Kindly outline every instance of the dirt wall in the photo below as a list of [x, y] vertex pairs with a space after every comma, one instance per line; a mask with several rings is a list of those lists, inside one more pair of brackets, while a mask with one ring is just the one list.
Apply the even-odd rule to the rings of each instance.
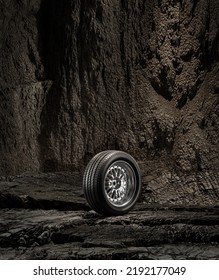
[[169, 184], [170, 180], [167, 174], [173, 173], [180, 178], [193, 174], [216, 178], [207, 182], [214, 189], [218, 186], [219, 146], [218, 141], [219, 119], [219, 0], [205, 0], [194, 1], [186, 0], [138, 0], [134, 1], [100, 0], [89, 1], [85, 0], [72, 1], [46, 0], [29, 1], [25, 0], [0, 1], [0, 127], [1, 131], [0, 144], [0, 175], [19, 174], [28, 171], [49, 171], [82, 169], [93, 155], [104, 149], [120, 149], [132, 154], [140, 163], [147, 187], [147, 182], [164, 175]]

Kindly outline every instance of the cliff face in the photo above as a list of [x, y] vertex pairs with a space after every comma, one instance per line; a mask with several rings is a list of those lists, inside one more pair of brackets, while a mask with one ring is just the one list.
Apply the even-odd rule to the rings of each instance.
[[[0, 126], [1, 130], [0, 147], [0, 175], [18, 174], [27, 171], [45, 171], [72, 170], [84, 167], [93, 155], [104, 149], [120, 149], [132, 154], [140, 163], [147, 184], [148, 176], [173, 173], [180, 178], [192, 174], [201, 174], [214, 189], [218, 181], [219, 146], [218, 142], [219, 120], [219, 0], [205, 0], [194, 1], [186, 0], [138, 0], [134, 1], [116, 0], [80, 0], [76, 1], [42, 0], [0, 1], [0, 42], [1, 46], [0, 61]], [[216, 174], [212, 182], [209, 178], [210, 174]]]

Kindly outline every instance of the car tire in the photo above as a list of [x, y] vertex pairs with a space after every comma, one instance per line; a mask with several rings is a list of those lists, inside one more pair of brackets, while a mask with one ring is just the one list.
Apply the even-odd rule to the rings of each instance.
[[92, 209], [102, 215], [108, 216], [117, 215], [122, 215], [130, 211], [136, 203], [139, 197], [141, 190], [141, 179], [139, 166], [132, 156], [122, 151], [108, 150], [99, 153], [92, 158], [86, 167], [83, 178], [83, 187], [85, 198]]

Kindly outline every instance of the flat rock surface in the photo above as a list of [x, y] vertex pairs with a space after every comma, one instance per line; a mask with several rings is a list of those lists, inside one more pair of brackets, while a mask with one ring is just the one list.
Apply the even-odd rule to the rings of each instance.
[[89, 208], [83, 196], [81, 181], [83, 177], [78, 173], [52, 173], [48, 174], [25, 175], [11, 178], [1, 178], [0, 187], [0, 259], [219, 259], [219, 206], [204, 206], [166, 205], [138, 203], [133, 210], [124, 216], [110, 217], [104, 217], [97, 214]]

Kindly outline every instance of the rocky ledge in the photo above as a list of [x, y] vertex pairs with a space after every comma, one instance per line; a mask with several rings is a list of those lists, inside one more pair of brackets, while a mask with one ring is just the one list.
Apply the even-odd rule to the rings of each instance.
[[78, 173], [52, 173], [48, 174], [27, 174], [19, 177], [1, 178], [0, 189], [0, 259], [219, 259], [219, 206], [198, 206], [147, 204], [139, 202], [131, 212], [123, 216], [111, 217], [103, 217], [91, 210], [84, 199], [81, 185], [82, 175]]

